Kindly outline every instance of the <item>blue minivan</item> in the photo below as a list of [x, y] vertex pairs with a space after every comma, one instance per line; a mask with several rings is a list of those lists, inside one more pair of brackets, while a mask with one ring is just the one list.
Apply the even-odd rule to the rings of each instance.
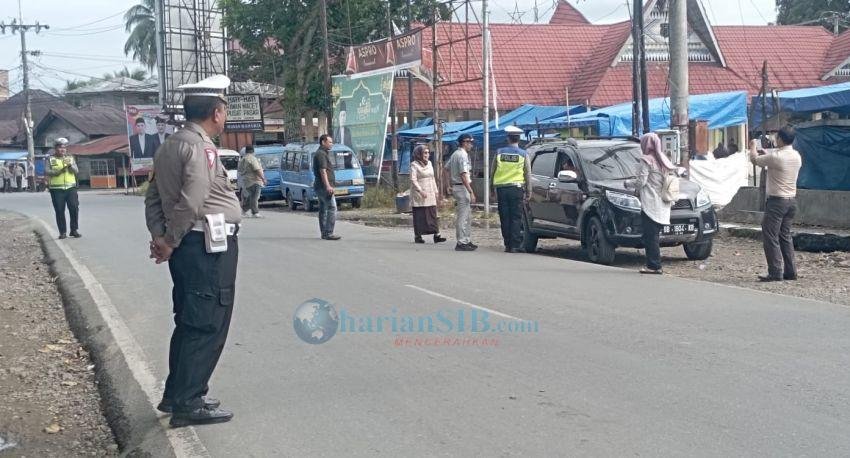
[[[284, 149], [280, 167], [280, 193], [284, 195], [291, 210], [295, 210], [299, 205], [311, 212], [318, 207], [318, 199], [313, 189], [314, 177], [312, 170], [313, 155], [318, 151], [319, 144], [314, 144], [289, 143]], [[365, 189], [365, 182], [363, 172], [355, 153], [345, 145], [335, 144], [331, 151], [335, 167], [335, 194], [338, 203], [348, 202], [355, 208], [359, 208]]]
[[261, 190], [260, 200], [267, 201], [282, 200], [284, 195], [281, 192], [281, 177], [280, 173], [281, 159], [284, 149], [283, 145], [269, 145], [265, 146], [255, 146], [255, 154], [262, 165], [267, 183]]

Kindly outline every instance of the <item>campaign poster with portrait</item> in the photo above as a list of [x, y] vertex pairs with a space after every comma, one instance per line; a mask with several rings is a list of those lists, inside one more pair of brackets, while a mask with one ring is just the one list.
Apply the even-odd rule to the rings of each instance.
[[167, 123], [168, 117], [160, 113], [160, 107], [156, 105], [128, 105], [125, 110], [127, 126], [128, 141], [131, 158], [132, 171], [150, 171], [153, 166], [153, 158], [158, 148], [174, 131], [174, 126]]
[[333, 139], [336, 144], [344, 144], [356, 152], [365, 177], [379, 177], [384, 150], [390, 101], [393, 89], [393, 72], [355, 79], [344, 76], [334, 76], [333, 81]]

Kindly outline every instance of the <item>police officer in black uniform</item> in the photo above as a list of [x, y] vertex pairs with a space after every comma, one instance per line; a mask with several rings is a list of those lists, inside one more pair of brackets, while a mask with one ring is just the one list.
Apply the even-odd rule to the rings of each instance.
[[153, 176], [145, 199], [147, 225], [152, 237], [150, 244], [151, 256], [158, 264], [167, 261], [174, 285], [172, 295], [176, 328], [172, 334], [169, 357], [169, 373], [159, 411], [173, 413], [169, 424], [174, 427], [230, 421], [234, 414], [220, 408], [217, 400], [207, 397], [208, 383], [224, 347], [233, 308], [238, 251], [237, 235], [241, 218], [240, 205], [230, 188], [227, 173], [219, 159], [217, 150], [211, 139], [223, 132], [226, 115], [226, 100], [222, 94], [230, 82], [226, 76], [218, 75], [183, 87], [186, 125], [166, 140], [154, 158]]

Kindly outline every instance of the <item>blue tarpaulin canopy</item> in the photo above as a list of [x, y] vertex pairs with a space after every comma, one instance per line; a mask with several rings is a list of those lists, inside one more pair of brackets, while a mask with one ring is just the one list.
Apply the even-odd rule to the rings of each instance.
[[26, 160], [28, 155], [27, 151], [5, 151], [0, 153], [0, 161], [15, 161]]
[[[844, 114], [850, 113], [850, 82], [843, 83], [819, 87], [799, 89], [779, 92], [776, 98], [769, 94], [766, 98], [766, 110], [769, 118], [775, 115], [775, 103], [781, 111], [805, 114], [826, 111], [832, 111]], [[760, 96], [754, 96], [752, 100], [754, 114], [753, 124], [757, 125], [761, 123], [761, 110], [762, 100]]]
[[[553, 118], [566, 116], [568, 112], [572, 115], [585, 112], [587, 111], [586, 107], [580, 105], [566, 106], [545, 106], [526, 104], [509, 113], [504, 115], [499, 118], [499, 128], [503, 128], [509, 125], [513, 125], [521, 128], [527, 130], [536, 128], [537, 123]], [[495, 122], [491, 122], [491, 131], [496, 129]]]
[[[714, 129], [746, 124], [747, 120], [747, 93], [743, 91], [731, 92], [689, 96], [689, 116], [691, 120], [706, 120], [709, 124], [709, 128]], [[632, 134], [632, 103], [626, 103], [570, 116], [569, 125], [574, 127], [589, 126], [596, 127], [599, 136], [627, 136]], [[670, 114], [670, 103], [669, 98], [657, 98], [649, 100], [650, 122], [650, 130], [669, 129], [671, 125]], [[541, 128], [566, 128], [568, 120], [566, 115], [540, 123]]]
[[843, 120], [820, 122], [810, 126], [799, 126], [796, 130], [796, 138], [794, 146], [800, 153], [803, 159], [803, 164], [798, 177], [798, 186], [807, 189], [832, 190], [850, 191], [850, 122]]

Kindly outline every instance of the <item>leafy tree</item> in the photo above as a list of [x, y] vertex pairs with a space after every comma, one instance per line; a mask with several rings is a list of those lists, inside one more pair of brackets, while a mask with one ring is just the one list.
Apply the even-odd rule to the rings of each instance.
[[154, 13], [155, 8], [154, 5], [155, 0], [140, 0], [140, 3], [129, 8], [124, 16], [125, 26], [125, 30], [131, 34], [125, 43], [124, 50], [126, 56], [132, 53], [132, 58], [146, 66], [149, 70], [154, 68], [157, 63], [156, 36], [156, 31]]
[[[231, 52], [230, 63], [231, 76], [238, 80], [251, 80], [272, 83], [276, 82], [285, 88], [282, 104], [285, 114], [287, 137], [299, 136], [301, 116], [312, 110], [325, 110], [330, 104], [330, 95], [324, 84], [323, 43], [319, 0], [221, 0], [225, 12], [224, 21], [231, 38], [238, 39], [242, 52]], [[407, 21], [406, 0], [327, 0], [329, 47], [332, 74], [342, 73], [345, 65], [345, 51], [347, 46], [379, 39], [389, 35], [389, 18], [402, 27]], [[413, 20], [422, 23], [429, 22], [435, 7], [441, 18], [448, 19], [450, 15], [445, 3], [434, 0], [414, 0], [412, 7]]]
[[778, 23], [788, 25], [805, 23], [811, 21], [819, 21], [828, 29], [832, 30], [834, 25], [834, 13], [839, 13], [838, 17], [840, 29], [845, 29], [848, 27], [847, 23], [848, 13], [850, 13], [850, 0], [776, 0], [778, 15], [777, 19]]

